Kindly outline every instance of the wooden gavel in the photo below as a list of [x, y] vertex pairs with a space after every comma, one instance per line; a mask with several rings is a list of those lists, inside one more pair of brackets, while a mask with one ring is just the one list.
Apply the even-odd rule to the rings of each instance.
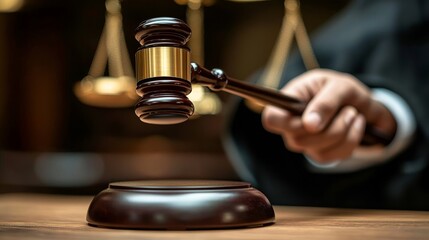
[[[191, 34], [191, 30], [188, 25], [179, 19], [167, 17], [160, 17], [147, 20], [140, 23], [136, 30], [135, 38], [141, 45], [136, 53], [136, 63], [137, 93], [141, 98], [136, 105], [135, 112], [142, 122], [153, 124], [177, 124], [185, 121], [194, 113], [194, 106], [187, 96], [192, 91], [192, 84], [198, 84], [206, 86], [215, 91], [224, 91], [243, 98], [256, 101], [265, 105], [272, 105], [292, 112], [298, 115], [303, 113], [307, 103], [281, 93], [275, 90], [251, 84], [228, 77], [221, 69], [208, 70], [190, 61], [190, 49], [186, 46]], [[393, 137], [385, 135], [368, 125], [362, 143], [366, 145], [381, 144], [387, 145]]]

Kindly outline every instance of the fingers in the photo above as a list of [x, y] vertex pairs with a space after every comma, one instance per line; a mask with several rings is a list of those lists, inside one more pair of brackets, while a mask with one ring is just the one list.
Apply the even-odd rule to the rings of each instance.
[[302, 148], [297, 148], [293, 146], [289, 146], [286, 139], [283, 135], [288, 135], [296, 137], [307, 134], [307, 132], [303, 126], [301, 116], [297, 116], [290, 113], [284, 110], [275, 107], [267, 106], [262, 113], [262, 122], [263, 126], [267, 131], [283, 136], [285, 146], [291, 151], [298, 152], [302, 152]]
[[299, 76], [289, 82], [281, 91], [287, 94], [308, 102], [308, 104], [302, 116], [303, 120], [303, 125], [309, 132], [316, 133], [321, 131], [330, 123], [341, 107], [345, 105], [346, 100], [350, 98], [354, 90], [354, 83], [355, 79], [352, 76], [330, 70], [322, 69], [316, 69], [318, 70], [313, 70]]
[[278, 107], [267, 106], [262, 113], [262, 123], [264, 128], [268, 131], [277, 134], [282, 134], [286, 132], [294, 133], [305, 132], [302, 123], [300, 116], [296, 116], [284, 110], [277, 108]]
[[318, 149], [314, 148], [307, 151], [305, 154], [315, 161], [324, 164], [329, 163], [333, 161], [342, 160], [349, 158], [352, 154], [354, 150], [359, 144], [363, 136], [365, 127], [365, 119], [363, 115], [359, 114], [353, 119], [353, 121], [351, 124], [345, 137], [341, 140], [325, 148]]
[[369, 92], [357, 79], [350, 75], [330, 70], [319, 69], [310, 71], [297, 77], [289, 82], [281, 91], [286, 94], [308, 102], [305, 110], [302, 116], [297, 116], [284, 110], [273, 107], [266, 107], [262, 115], [263, 126], [270, 132], [278, 134], [282, 136], [286, 146], [289, 150], [306, 154], [315, 160], [322, 163], [340, 159], [344, 159], [350, 156], [355, 148], [359, 145], [363, 135], [366, 122], [364, 115], [368, 111], [364, 111], [370, 103]]
[[[291, 151], [302, 153], [306, 154], [315, 161], [322, 163], [326, 163], [331, 161], [348, 158], [359, 144], [363, 136], [365, 125], [365, 120], [363, 116], [359, 114], [355, 108], [349, 106], [343, 108], [336, 116], [331, 123], [324, 131], [317, 133], [310, 133], [304, 128], [300, 118], [292, 115], [284, 114], [283, 110], [273, 108], [263, 115], [267, 118], [265, 127], [270, 129], [273, 132], [279, 134], [283, 137], [286, 147]], [[274, 114], [279, 113], [279, 115]], [[281, 118], [281, 116], [286, 118]]]
[[339, 88], [342, 87], [338, 84], [331, 84], [334, 82], [329, 82], [316, 94], [308, 104], [303, 114], [303, 123], [305, 128], [310, 132], [316, 133], [321, 131], [328, 125], [335, 115], [344, 104], [344, 96], [347, 92]]
[[288, 143], [303, 148], [312, 150], [312, 152], [319, 152], [332, 147], [340, 144], [346, 137], [348, 133], [349, 129], [351, 125], [358, 113], [355, 108], [351, 107], [344, 107], [337, 116], [325, 131], [319, 133], [313, 134], [308, 134], [301, 136], [294, 136], [290, 135]]

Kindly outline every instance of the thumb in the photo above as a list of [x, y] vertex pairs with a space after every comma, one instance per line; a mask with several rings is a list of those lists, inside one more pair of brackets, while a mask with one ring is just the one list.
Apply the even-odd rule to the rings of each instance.
[[315, 133], [322, 131], [332, 120], [336, 114], [342, 106], [344, 101], [344, 93], [338, 90], [337, 86], [334, 84], [326, 84], [310, 101], [307, 106], [303, 114], [302, 118], [304, 127], [307, 131]]

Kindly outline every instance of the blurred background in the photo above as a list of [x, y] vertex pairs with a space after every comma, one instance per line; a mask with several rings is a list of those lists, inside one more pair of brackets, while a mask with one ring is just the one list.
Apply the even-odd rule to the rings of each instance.
[[[96, 106], [87, 104], [78, 98], [74, 88], [88, 75], [106, 20], [105, 0], [78, 0], [68, 1], [46, 0], [0, 0], [0, 192], [12, 192], [25, 191], [78, 194], [93, 194], [106, 187], [109, 182], [126, 180], [175, 178], [198, 179], [216, 179], [237, 180], [238, 177], [223, 150], [221, 138], [229, 109], [235, 98], [224, 93], [216, 93], [222, 109], [215, 114], [202, 114], [182, 124], [167, 126], [148, 125], [140, 122], [134, 113], [133, 104], [125, 106]], [[283, 0], [246, 1], [210, 0], [203, 4], [203, 57], [199, 58], [207, 68], [221, 67], [229, 76], [245, 81], [254, 73], [266, 65], [280, 30], [285, 10]], [[134, 54], [139, 45], [134, 38], [134, 31], [140, 22], [149, 18], [165, 16], [187, 19], [188, 6], [185, 1], [163, 0], [122, 0], [121, 7], [123, 32], [125, 48], [134, 69]], [[346, 5], [347, 0], [301, 0], [302, 17], [310, 35]], [[107, 66], [103, 73], [108, 74]]]

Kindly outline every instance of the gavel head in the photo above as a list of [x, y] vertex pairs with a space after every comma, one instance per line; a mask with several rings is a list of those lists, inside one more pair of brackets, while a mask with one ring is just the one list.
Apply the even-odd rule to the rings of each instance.
[[141, 97], [136, 105], [135, 110], [136, 115], [144, 122], [154, 124], [176, 124], [187, 120], [194, 113], [194, 107], [191, 101], [185, 96], [191, 92], [191, 76], [190, 53], [189, 49], [186, 44], [190, 37], [191, 33], [189, 26], [179, 19], [164, 17], [146, 20], [140, 23], [136, 30], [135, 38], [141, 45], [135, 54], [136, 60], [137, 94]]

